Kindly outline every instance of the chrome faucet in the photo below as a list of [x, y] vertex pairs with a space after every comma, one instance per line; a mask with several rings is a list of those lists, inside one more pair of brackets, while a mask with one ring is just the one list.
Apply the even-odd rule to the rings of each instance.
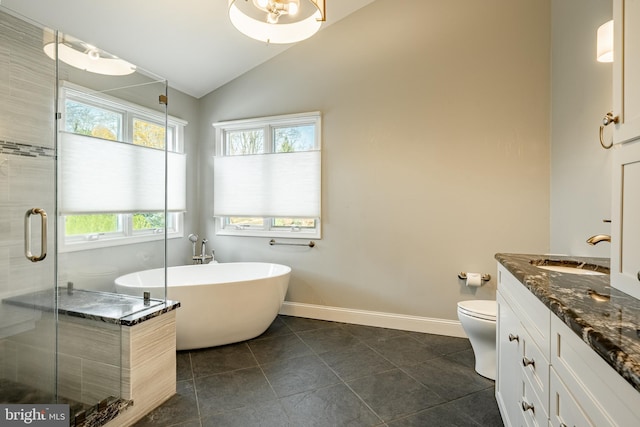
[[589, 237], [586, 242], [591, 245], [595, 245], [603, 241], [610, 242], [611, 242], [611, 236], [609, 235], [600, 234]]
[[213, 261], [214, 257], [214, 251], [212, 250], [210, 255], [206, 255], [206, 244], [209, 239], [203, 238], [201, 242], [201, 254], [196, 256], [196, 249], [195, 249], [198, 238], [198, 235], [194, 234], [190, 234], [189, 239], [192, 243], [192, 258], [193, 264], [204, 264]]

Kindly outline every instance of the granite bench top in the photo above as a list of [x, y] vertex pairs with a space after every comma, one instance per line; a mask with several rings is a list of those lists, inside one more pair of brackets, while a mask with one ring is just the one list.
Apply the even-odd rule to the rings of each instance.
[[[57, 287], [58, 313], [70, 316], [126, 326], [132, 326], [178, 308], [181, 304], [176, 301], [155, 299], [151, 299], [146, 303], [141, 297], [105, 292]], [[44, 311], [52, 311], [54, 304], [54, 289], [47, 289], [3, 299], [1, 303]]]
[[609, 275], [581, 275], [542, 270], [534, 265], [537, 260], [550, 259], [562, 262], [583, 262], [609, 268], [609, 258], [569, 257], [550, 255], [514, 254], [497, 253], [494, 257], [559, 318], [630, 384], [640, 392], [640, 300], [611, 287]]

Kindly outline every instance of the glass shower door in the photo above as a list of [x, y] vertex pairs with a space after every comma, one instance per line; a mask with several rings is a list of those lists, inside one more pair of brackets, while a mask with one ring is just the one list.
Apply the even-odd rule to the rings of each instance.
[[[57, 321], [55, 288], [56, 284], [56, 258], [54, 228], [56, 191], [55, 148], [55, 109], [56, 63], [46, 56], [42, 48], [43, 28], [17, 17], [0, 7], [0, 138], [0, 403], [37, 403], [56, 402], [57, 365], [56, 361]], [[21, 301], [23, 296], [41, 292], [42, 297], [37, 304]]]
[[[131, 351], [121, 319], [162, 303], [166, 296], [165, 278], [154, 283], [159, 287], [150, 300], [143, 298], [142, 289], [131, 295], [117, 295], [114, 280], [122, 275], [141, 270], [161, 269], [165, 277], [167, 234], [180, 235], [184, 198], [185, 157], [182, 153], [182, 120], [167, 117], [167, 81], [69, 35], [46, 29], [0, 5], [0, 404], [69, 404], [71, 425], [83, 423], [86, 417], [109, 406], [130, 403], [132, 392], [130, 367]], [[172, 197], [165, 184], [175, 182], [182, 197]]]

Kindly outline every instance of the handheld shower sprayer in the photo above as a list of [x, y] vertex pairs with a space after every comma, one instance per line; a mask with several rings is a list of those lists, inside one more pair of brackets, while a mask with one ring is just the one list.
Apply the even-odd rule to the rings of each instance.
[[198, 240], [199, 236], [196, 234], [190, 234], [188, 237], [189, 241], [192, 242], [192, 255], [195, 259], [196, 253], [196, 244]]

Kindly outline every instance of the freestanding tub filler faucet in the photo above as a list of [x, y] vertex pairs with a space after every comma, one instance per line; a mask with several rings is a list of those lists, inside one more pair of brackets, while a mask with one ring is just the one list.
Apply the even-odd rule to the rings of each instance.
[[192, 258], [193, 264], [205, 264], [211, 262], [214, 258], [214, 251], [212, 250], [210, 255], [206, 255], [206, 244], [209, 239], [203, 238], [201, 242], [201, 254], [196, 256], [196, 244], [198, 239], [198, 235], [194, 234], [190, 234], [188, 238], [192, 243]]

